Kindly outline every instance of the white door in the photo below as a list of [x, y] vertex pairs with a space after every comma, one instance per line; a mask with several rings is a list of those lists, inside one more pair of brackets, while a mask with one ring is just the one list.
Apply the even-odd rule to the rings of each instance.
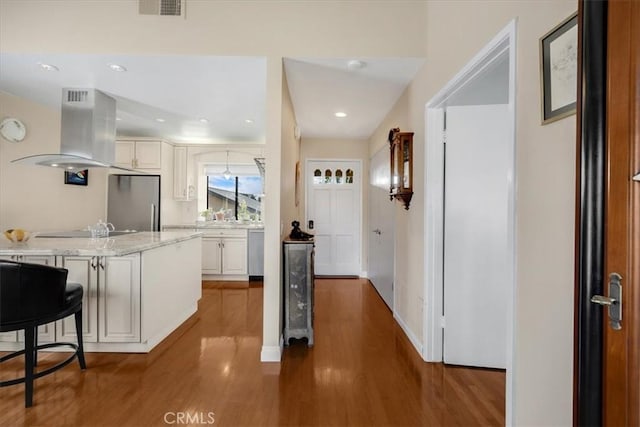
[[480, 106], [449, 107], [446, 111], [444, 249], [444, 314], [445, 320], [443, 354], [445, 363], [496, 368], [506, 368], [506, 347], [509, 264], [507, 237], [509, 164], [508, 151], [508, 110], [506, 105], [485, 105]]
[[369, 187], [369, 240], [368, 277], [382, 298], [391, 310], [393, 309], [394, 249], [394, 229], [395, 207], [393, 202], [389, 198], [390, 170], [390, 157], [389, 148], [385, 146], [372, 157], [370, 162]]
[[[315, 275], [359, 276], [361, 265], [360, 249], [361, 243], [360, 233], [361, 225], [361, 166], [359, 161], [339, 160], [331, 161], [308, 161], [306, 171], [306, 189], [307, 201], [306, 224], [309, 232], [315, 235]], [[309, 221], [313, 221], [312, 229]]]

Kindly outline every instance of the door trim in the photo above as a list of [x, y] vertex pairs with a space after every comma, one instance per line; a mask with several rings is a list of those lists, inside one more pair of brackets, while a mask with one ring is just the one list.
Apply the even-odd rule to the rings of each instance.
[[514, 343], [515, 298], [517, 286], [516, 277], [517, 254], [515, 218], [516, 206], [515, 140], [516, 98], [516, 66], [517, 20], [513, 19], [481, 50], [425, 105], [425, 133], [426, 137], [425, 158], [425, 206], [424, 210], [425, 238], [424, 264], [425, 270], [423, 324], [423, 349], [422, 356], [425, 361], [436, 362], [442, 361], [442, 347], [443, 337], [441, 324], [443, 295], [442, 289], [443, 277], [442, 268], [443, 264], [444, 152], [442, 141], [442, 131], [444, 123], [444, 110], [447, 100], [462, 89], [502, 55], [508, 54], [509, 68], [509, 86], [508, 103], [510, 111], [509, 133], [511, 137], [509, 158], [512, 159], [512, 168], [509, 175], [508, 218], [508, 253], [512, 255], [510, 262], [512, 276], [509, 281], [514, 284], [509, 290], [507, 316], [506, 396], [505, 406], [506, 410], [505, 419], [507, 425], [513, 425], [513, 365]]
[[604, 261], [604, 230], [606, 122], [606, 54], [607, 2], [580, 1], [579, 6], [579, 84], [582, 90], [578, 90], [576, 192], [576, 225], [575, 300], [574, 379], [574, 425], [602, 425], [602, 380], [603, 342], [602, 335], [603, 319], [602, 309], [589, 301], [592, 295], [603, 295]]

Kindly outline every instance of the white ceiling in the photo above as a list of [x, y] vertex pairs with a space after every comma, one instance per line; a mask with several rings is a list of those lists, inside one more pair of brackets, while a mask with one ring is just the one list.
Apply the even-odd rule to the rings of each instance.
[[[178, 142], [202, 143], [223, 142], [264, 143], [266, 82], [266, 59], [261, 57], [180, 56], [176, 55], [150, 56], [0, 53], [0, 90], [21, 97], [56, 108], [60, 108], [62, 87], [95, 88], [112, 95], [117, 100], [117, 132], [119, 136], [163, 138]], [[285, 58], [285, 70], [297, 120], [303, 137], [354, 139], [367, 139], [386, 115], [423, 63], [422, 59], [412, 58], [361, 59], [365, 66], [355, 70], [348, 69], [348, 59], [325, 59]], [[126, 67], [127, 72], [114, 72], [108, 64], [118, 64]], [[39, 63], [54, 65], [59, 71], [43, 71]], [[337, 111], [347, 112], [348, 116], [339, 120], [333, 115]], [[206, 124], [199, 119], [208, 119]]]

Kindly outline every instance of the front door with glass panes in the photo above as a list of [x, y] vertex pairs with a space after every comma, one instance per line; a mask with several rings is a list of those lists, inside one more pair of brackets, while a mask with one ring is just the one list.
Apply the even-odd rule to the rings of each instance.
[[310, 233], [314, 234], [315, 242], [315, 274], [333, 276], [359, 276], [361, 272], [361, 222], [362, 210], [361, 193], [362, 189], [361, 162], [352, 160], [308, 160], [306, 166], [306, 220], [305, 225]]

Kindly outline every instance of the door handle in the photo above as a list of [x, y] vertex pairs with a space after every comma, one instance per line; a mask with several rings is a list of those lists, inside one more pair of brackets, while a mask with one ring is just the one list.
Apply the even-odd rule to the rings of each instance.
[[621, 283], [622, 277], [620, 274], [614, 272], [609, 275], [609, 296], [595, 295], [589, 300], [593, 303], [608, 307], [609, 323], [613, 330], [619, 330], [623, 327], [621, 326], [622, 316], [622, 287]]
[[640, 181], [640, 173], [637, 174], [632, 177], [633, 182], [634, 181], [638, 181], [636, 182]]
[[372, 230], [372, 232], [378, 234], [376, 235], [381, 235], [382, 233], [380, 229], [376, 229]]

